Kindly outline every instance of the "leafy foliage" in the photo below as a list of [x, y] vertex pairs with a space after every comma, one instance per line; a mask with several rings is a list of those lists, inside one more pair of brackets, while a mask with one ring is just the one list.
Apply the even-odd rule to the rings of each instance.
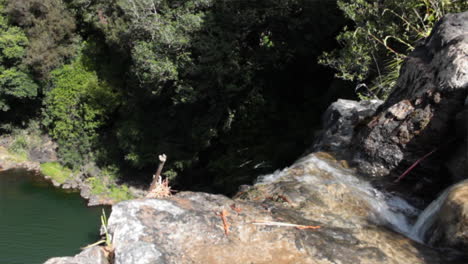
[[403, 1], [397, 0], [381, 1], [359, 0], [338, 0], [338, 5], [348, 19], [352, 20], [352, 26], [345, 27], [343, 32], [338, 35], [337, 40], [341, 43], [342, 47], [331, 52], [325, 52], [321, 58], [320, 62], [335, 69], [339, 78], [355, 82], [366, 82], [372, 85], [372, 90], [380, 96], [385, 97], [394, 85], [402, 62], [407, 54], [414, 49], [415, 43], [429, 35], [434, 23], [447, 13], [464, 11], [468, 9], [468, 2], [461, 0], [442, 0], [438, 1], [428, 0], [411, 0]]
[[40, 136], [39, 123], [36, 121], [30, 121], [26, 128], [12, 128], [8, 130], [9, 134], [9, 137], [11, 140], [7, 147], [9, 153], [17, 156], [18, 160], [23, 161], [27, 161], [29, 158], [32, 151], [41, 147], [44, 143], [44, 138]]
[[[6, 0], [6, 12], [11, 23], [9, 34], [20, 34], [2, 44], [9, 55], [0, 62], [7, 83], [20, 101], [36, 97], [42, 104], [41, 125], [58, 143], [61, 163], [67, 167], [78, 168], [92, 176], [90, 181], [96, 192], [117, 193], [114, 179], [107, 181], [106, 177], [86, 170], [86, 163], [95, 163], [100, 166], [117, 165], [123, 170], [128, 169], [131, 181], [138, 177], [135, 171], [149, 177], [157, 163], [157, 154], [166, 153], [171, 159], [164, 174], [177, 189], [211, 186], [220, 192], [233, 192], [238, 184], [248, 183], [259, 174], [286, 165], [302, 153], [311, 141], [322, 111], [340, 90], [340, 82], [329, 90], [333, 72], [317, 65], [317, 57], [324, 51], [330, 51], [335, 45], [334, 37], [345, 23], [334, 0], [259, 0], [255, 1], [173, 0], [24, 0], [20, 1]], [[32, 92], [34, 84], [38, 84], [35, 96]]]
[[0, 76], [0, 111], [8, 111], [11, 107], [11, 102], [15, 99], [31, 99], [37, 96], [38, 85], [31, 79], [29, 75], [14, 68], [3, 70]]
[[119, 184], [121, 185], [116, 184], [118, 179], [118, 175], [117, 168], [111, 166], [101, 171], [101, 174], [97, 177], [90, 177], [86, 179], [91, 187], [91, 192], [94, 194], [100, 195], [111, 198], [116, 202], [133, 199], [134, 197], [129, 188], [126, 184]]
[[9, 1], [6, 10], [12, 23], [24, 29], [29, 40], [29, 46], [26, 52], [24, 62], [32, 71], [36, 78], [43, 80], [47, 78], [49, 73], [54, 69], [67, 62], [75, 55], [78, 48], [79, 38], [75, 33], [76, 27], [74, 18], [61, 0], [22, 0], [20, 1]]
[[[272, 126], [273, 119], [253, 125], [252, 116], [261, 119], [260, 114], [248, 112], [260, 110], [266, 100], [271, 101], [269, 109], [261, 114], [273, 116], [278, 115], [279, 105], [290, 103], [276, 96], [277, 91], [285, 88], [275, 83], [271, 76], [282, 75], [287, 67], [302, 67], [305, 60], [308, 69], [322, 49], [324, 40], [329, 41], [341, 24], [333, 3], [329, 1], [278, 0], [244, 1], [222, 1], [200, 0], [174, 1], [132, 0], [95, 1], [91, 3], [87, 1], [71, 0], [70, 5], [82, 21], [102, 33], [108, 46], [119, 51], [126, 60], [128, 75], [124, 76], [125, 88], [119, 115], [116, 119], [114, 135], [121, 153], [129, 164], [135, 168], [154, 167], [157, 154], [164, 153], [175, 158], [164, 175], [173, 177], [207, 159], [219, 159], [206, 154], [208, 149], [228, 147], [223, 144], [232, 144], [231, 149], [244, 148], [255, 141], [253, 137]], [[243, 138], [240, 140], [226, 140], [220, 145], [220, 139], [235, 126], [247, 127], [244, 122], [249, 124], [250, 133], [244, 135], [240, 128], [230, 136]], [[212, 165], [213, 173], [221, 173], [220, 166]], [[327, 18], [328, 22], [319, 24], [316, 17]], [[280, 114], [284, 119], [288, 112]], [[267, 139], [262, 143], [270, 145]]]
[[16, 65], [22, 58], [25, 52], [25, 48], [28, 44], [28, 40], [26, 36], [20, 28], [8, 25], [4, 16], [0, 16], [0, 48], [1, 52], [0, 61], [3, 65]]
[[117, 105], [118, 101], [118, 93], [114, 92], [108, 84], [104, 81], [100, 81], [95, 71], [84, 66], [84, 57], [78, 57], [75, 61], [51, 72], [51, 90], [47, 92], [44, 101], [44, 124], [48, 126], [50, 135], [57, 140], [60, 146], [59, 151], [64, 163], [73, 167], [87, 163], [92, 157], [92, 151], [98, 136], [98, 130], [104, 125], [109, 113], [113, 111]]
[[108, 176], [104, 175], [100, 177], [91, 177], [87, 179], [87, 180], [91, 187], [91, 191], [93, 194], [100, 195], [111, 198], [116, 202], [133, 199], [135, 197], [131, 193], [128, 186], [124, 184], [118, 185], [114, 182], [105, 182], [104, 179]]
[[27, 143], [28, 143], [24, 135], [19, 135], [21, 136], [16, 137], [9, 147], [8, 150], [13, 153], [15, 154], [22, 155], [27, 157]]
[[26, 99], [32, 99], [36, 97], [38, 92], [38, 86], [32, 79], [27, 72], [21, 69], [21, 60], [23, 59], [28, 42], [27, 38], [23, 31], [19, 28], [11, 25], [3, 13], [3, 6], [0, 2], [0, 111], [9, 111], [14, 103], [22, 102]]

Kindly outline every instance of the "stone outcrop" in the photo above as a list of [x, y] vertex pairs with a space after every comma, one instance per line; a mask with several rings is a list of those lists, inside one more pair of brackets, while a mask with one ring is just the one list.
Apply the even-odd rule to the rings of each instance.
[[340, 99], [337, 101], [330, 105], [322, 117], [323, 130], [321, 135], [317, 138], [312, 150], [328, 151], [326, 152], [340, 153], [349, 148], [355, 133], [355, 127], [364, 122], [377, 111], [377, 108], [384, 102], [379, 100], [361, 101], [360, 102], [349, 100]]
[[31, 148], [29, 152], [29, 157], [31, 161], [41, 163], [49, 162], [53, 162], [58, 160], [56, 150], [58, 146], [57, 145], [52, 139], [47, 136], [42, 136], [41, 138], [41, 142], [42, 143], [37, 146]]
[[34, 171], [38, 172], [40, 170], [40, 166], [39, 163], [30, 161], [24, 161], [24, 160], [10, 154], [6, 148], [0, 145], [0, 170], [5, 170], [17, 168], [22, 168], [26, 169], [30, 171]]
[[[402, 67], [400, 75], [396, 85], [387, 100], [364, 126], [355, 128], [358, 131], [353, 139], [354, 151], [354, 161], [361, 171], [372, 176], [384, 176], [394, 172], [400, 174], [413, 163], [431, 151], [436, 150], [434, 154], [429, 157], [414, 170], [414, 174], [418, 174], [427, 178], [434, 177], [442, 171], [446, 171], [447, 157], [451, 156], [453, 150], [466, 143], [467, 135], [462, 133], [457, 133], [458, 127], [461, 121], [457, 122], [457, 118], [466, 121], [466, 111], [464, 112], [464, 104], [468, 89], [468, 12], [454, 14], [449, 14], [439, 21], [428, 38], [409, 55]], [[465, 166], [452, 172], [452, 178], [466, 178], [468, 171]], [[454, 161], [458, 164], [466, 164], [467, 151], [460, 148], [455, 156], [462, 157], [462, 161]]]
[[462, 250], [468, 249], [468, 182], [464, 181], [463, 183], [459, 184], [451, 189], [442, 203], [440, 208], [433, 217], [435, 218], [429, 220], [433, 221], [432, 227], [427, 231], [427, 242], [432, 245], [442, 247], [449, 247], [458, 248]]

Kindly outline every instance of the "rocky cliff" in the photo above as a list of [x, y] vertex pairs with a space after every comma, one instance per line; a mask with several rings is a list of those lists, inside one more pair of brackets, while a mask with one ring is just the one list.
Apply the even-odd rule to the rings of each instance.
[[397, 84], [384, 104], [380, 106], [376, 113], [358, 127], [357, 132], [352, 139], [353, 151], [353, 160], [362, 173], [373, 176], [401, 175], [407, 168], [427, 154], [432, 153], [414, 169], [412, 174], [419, 180], [424, 180], [433, 184], [447, 179], [450, 183], [468, 177], [467, 142], [466, 126], [467, 122], [468, 58], [468, 12], [456, 14], [449, 14], [439, 21], [429, 37], [408, 56], [402, 68]]
[[[245, 188], [232, 198], [214, 194], [183, 192], [166, 199], [143, 199], [127, 201], [114, 205], [108, 225], [114, 251], [109, 257], [109, 261], [116, 264], [177, 263], [430, 263], [467, 263], [464, 236], [457, 225], [457, 229], [441, 228], [446, 222], [435, 219], [438, 233], [436, 247], [428, 247], [407, 237], [411, 235], [412, 223], [420, 211], [396, 196], [373, 187], [363, 175], [388, 177], [398, 175], [423, 157], [432, 152], [404, 181], [419, 176], [433, 184], [443, 178], [450, 178], [449, 183], [466, 177], [466, 124], [468, 77], [468, 12], [447, 16], [439, 22], [428, 39], [411, 54], [406, 61], [397, 85], [386, 102], [356, 102], [341, 100], [331, 106], [325, 115], [325, 130], [314, 147], [314, 152], [306, 155], [290, 167], [272, 174], [260, 177], [255, 185]], [[83, 253], [73, 258], [57, 258], [49, 260], [46, 264], [73, 263], [95, 263]], [[458, 234], [456, 244], [463, 253], [443, 247], [452, 245], [443, 238], [451, 234]], [[462, 208], [452, 214], [454, 219], [463, 215], [465, 206], [447, 204], [446, 209]], [[466, 203], [465, 195], [450, 195], [458, 203]]]

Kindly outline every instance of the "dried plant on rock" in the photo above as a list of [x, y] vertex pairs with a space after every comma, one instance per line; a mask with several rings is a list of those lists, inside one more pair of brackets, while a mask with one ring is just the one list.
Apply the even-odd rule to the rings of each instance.
[[146, 198], [163, 198], [171, 196], [171, 186], [170, 188], [168, 179], [166, 179], [162, 180], [161, 176], [159, 176], [158, 180], [154, 186], [155, 187], [151, 188], [146, 196]]
[[153, 180], [151, 184], [147, 196], [146, 194], [146, 198], [163, 198], [171, 196], [171, 188], [170, 188], [168, 179], [163, 180], [161, 176], [160, 177], [165, 162], [167, 158], [168, 157], [164, 154], [158, 156], [160, 162], [158, 168], [156, 172], [153, 176]]

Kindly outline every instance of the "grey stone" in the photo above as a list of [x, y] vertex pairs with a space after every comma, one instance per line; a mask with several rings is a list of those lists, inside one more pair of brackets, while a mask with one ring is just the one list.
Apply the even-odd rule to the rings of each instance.
[[119, 247], [115, 252], [115, 264], [162, 264], [166, 263], [162, 257], [162, 253], [158, 250], [154, 244], [139, 241], [137, 242], [128, 244], [128, 246], [124, 247]]
[[323, 130], [313, 146], [313, 151], [319, 151], [342, 152], [348, 148], [354, 135], [354, 130], [356, 126], [374, 114], [377, 109], [383, 102], [379, 100], [361, 101], [360, 102], [349, 100], [340, 99], [337, 101], [330, 105], [322, 117], [323, 123]]
[[468, 248], [468, 234], [467, 230], [468, 226], [468, 182], [464, 181], [450, 189], [448, 194], [444, 201], [443, 201], [439, 210], [434, 216], [433, 225], [427, 233], [428, 237], [426, 238], [429, 244], [441, 247], [454, 247], [466, 251]]
[[90, 248], [86, 249], [77, 255], [73, 257], [64, 257], [54, 258], [50, 259], [43, 264], [109, 264], [109, 262], [106, 256], [101, 248], [97, 246], [95, 246]]

